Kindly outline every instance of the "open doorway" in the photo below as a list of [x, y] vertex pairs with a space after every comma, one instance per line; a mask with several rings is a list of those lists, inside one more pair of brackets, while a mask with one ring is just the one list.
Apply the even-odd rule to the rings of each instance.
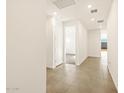
[[104, 29], [102, 32], [101, 30], [101, 55], [102, 61], [106, 63], [107, 65], [107, 33]]
[[101, 50], [107, 51], [107, 34], [105, 33], [101, 33]]
[[64, 26], [64, 62], [67, 64], [75, 64], [76, 60], [76, 26], [74, 25], [70, 25], [68, 26]]

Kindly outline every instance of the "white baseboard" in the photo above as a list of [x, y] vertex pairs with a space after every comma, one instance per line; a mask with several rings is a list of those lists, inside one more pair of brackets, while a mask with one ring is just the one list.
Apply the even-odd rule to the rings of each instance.
[[101, 57], [101, 53], [100, 55], [88, 55], [88, 57]]
[[115, 79], [111, 70], [110, 66], [109, 65], [107, 66], [111, 76], [115, 86], [118, 91], [118, 87]]
[[88, 57], [88, 56], [84, 58], [84, 60], [83, 58], [81, 62], [77, 62], [76, 66], [77, 65], [78, 66], [82, 64]]

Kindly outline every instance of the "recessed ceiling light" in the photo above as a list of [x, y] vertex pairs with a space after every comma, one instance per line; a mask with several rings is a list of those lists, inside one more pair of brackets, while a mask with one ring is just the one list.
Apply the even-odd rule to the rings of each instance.
[[94, 21], [95, 19], [96, 18], [91, 18], [91, 21]]
[[57, 15], [57, 12], [53, 12], [53, 15]]
[[88, 5], [88, 8], [91, 8], [92, 6], [93, 5]]

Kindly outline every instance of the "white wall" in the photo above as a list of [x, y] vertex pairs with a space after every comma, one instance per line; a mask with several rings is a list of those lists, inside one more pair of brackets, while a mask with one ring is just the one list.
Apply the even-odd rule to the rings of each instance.
[[48, 40], [47, 45], [47, 56], [48, 54], [47, 59], [47, 67], [50, 68], [55, 68], [55, 67], [63, 62], [63, 24], [60, 18], [58, 17], [60, 16], [48, 16], [47, 19], [47, 27], [46, 25], [47, 31], [47, 42]]
[[77, 65], [79, 65], [84, 62], [84, 61], [88, 56], [88, 42], [87, 44], [88, 40], [87, 37], [88, 39], [87, 34], [87, 30], [86, 30], [81, 22], [76, 23], [78, 24], [77, 28], [78, 26], [77, 31], [78, 29], [77, 34], [77, 39], [76, 37], [77, 41], [76, 39], [77, 43], [77, 58], [78, 56], [77, 61]]
[[91, 31], [88, 31], [88, 56], [93, 57], [100, 57], [101, 53], [101, 45], [100, 40], [101, 34], [99, 30], [95, 30]]
[[54, 48], [53, 43], [53, 39], [54, 41], [53, 36], [54, 38], [53, 33], [53, 17], [51, 16], [47, 16], [47, 26], [46, 24], [47, 32], [47, 67], [50, 68], [54, 68], [54, 54], [53, 56], [54, 51], [53, 46]]
[[107, 34], [107, 29], [102, 29], [100, 30], [101, 34]]
[[6, 32], [7, 38], [7, 61], [6, 65], [7, 77], [6, 79], [7, 85], [6, 84], [7, 89], [7, 93], [46, 93], [46, 47], [46, 23], [45, 6], [45, 0], [7, 0], [7, 34]]
[[117, 48], [118, 45], [118, 41], [117, 43], [118, 37], [117, 38], [118, 32], [118, 28], [117, 25], [118, 27], [117, 13], [118, 15], [117, 10], [117, 0], [114, 0], [113, 4], [112, 5], [110, 13], [108, 19], [107, 27], [108, 37], [108, 67], [112, 77], [115, 84], [116, 88], [118, 87], [118, 49], [117, 51], [118, 47]]

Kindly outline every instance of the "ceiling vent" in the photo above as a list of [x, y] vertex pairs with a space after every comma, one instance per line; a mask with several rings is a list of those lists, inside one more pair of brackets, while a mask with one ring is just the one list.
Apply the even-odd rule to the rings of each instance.
[[68, 7], [76, 4], [75, 0], [52, 0], [52, 2], [55, 6], [56, 4], [56, 7], [60, 9]]
[[103, 20], [98, 20], [97, 23], [103, 23], [105, 21]]
[[99, 11], [97, 9], [93, 9], [92, 11], [91, 9], [91, 13], [97, 13]]

